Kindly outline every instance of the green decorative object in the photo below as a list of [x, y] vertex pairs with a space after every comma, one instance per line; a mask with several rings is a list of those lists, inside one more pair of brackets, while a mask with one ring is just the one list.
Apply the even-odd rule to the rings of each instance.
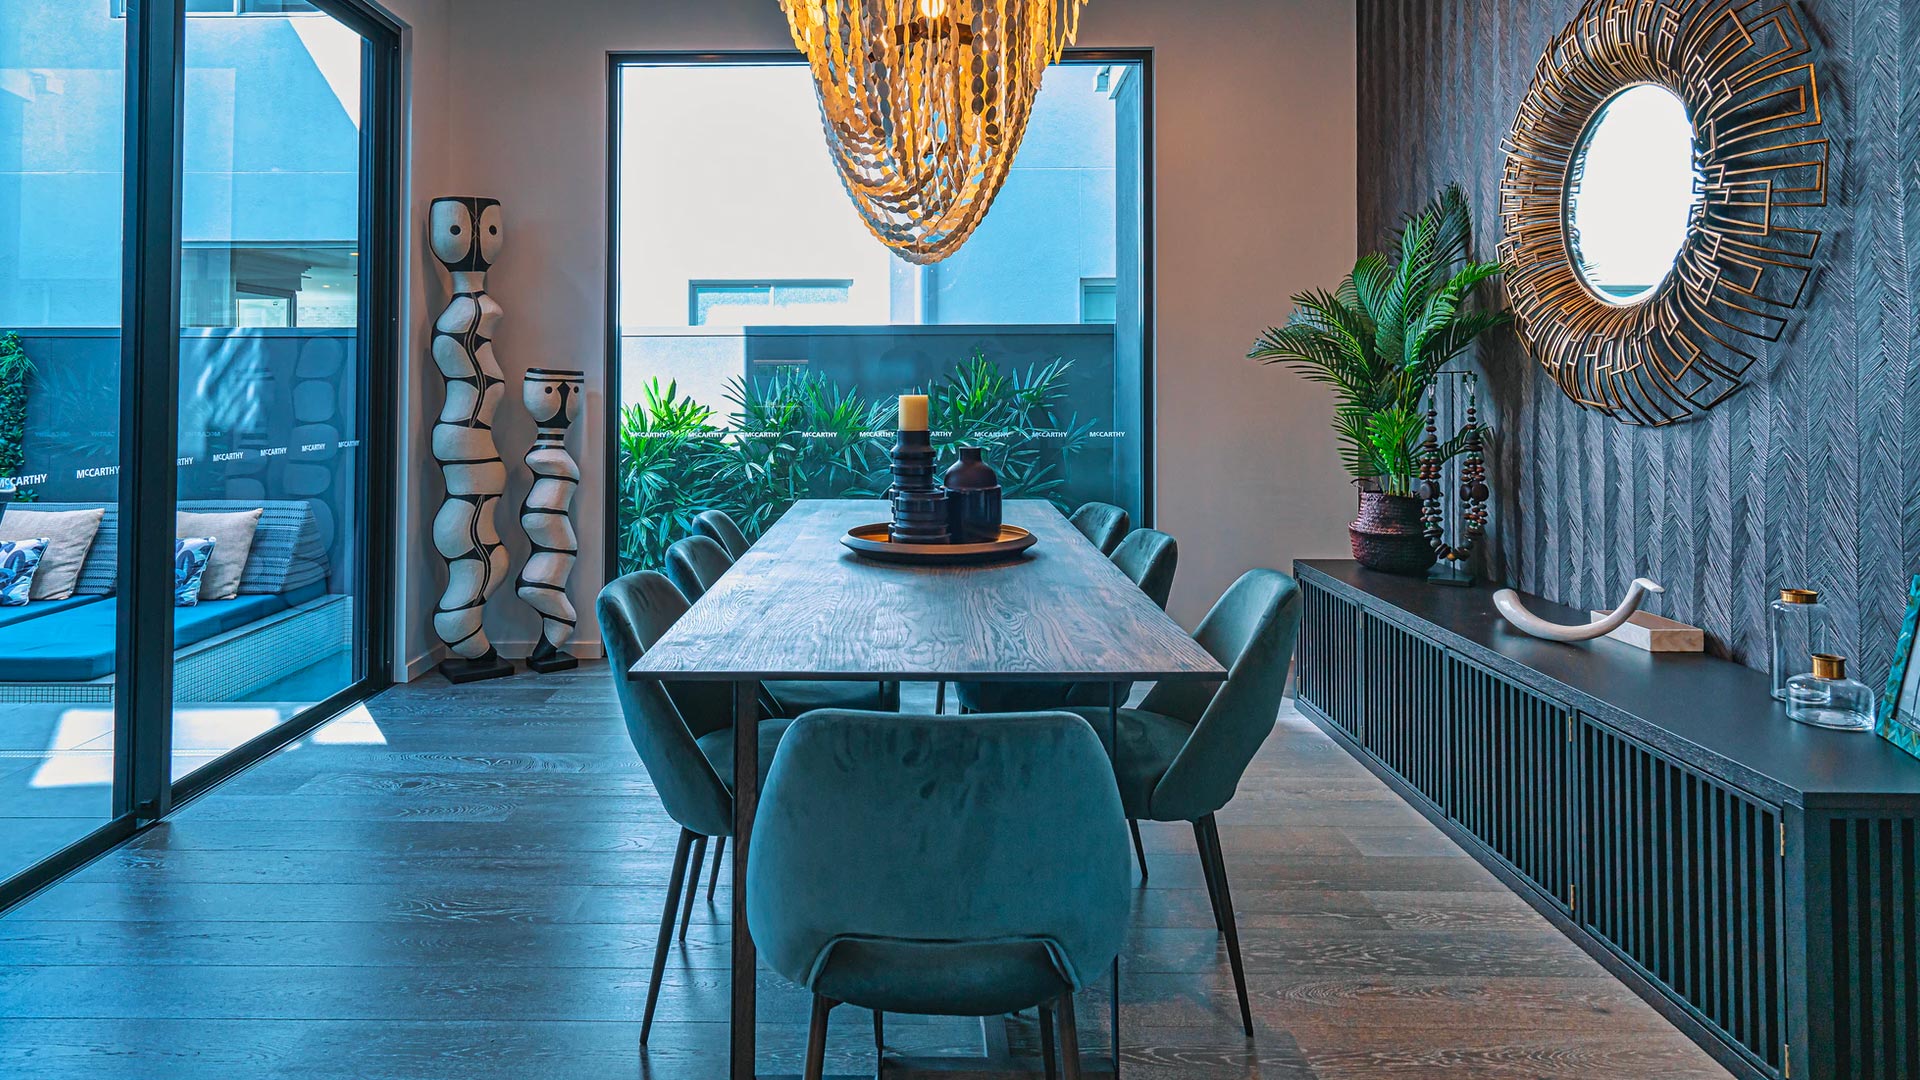
[[[1455, 184], [1405, 222], [1392, 252], [1367, 254], [1333, 292], [1309, 291], [1292, 296], [1294, 310], [1286, 326], [1267, 330], [1248, 355], [1266, 364], [1284, 364], [1332, 390], [1335, 398], [1334, 426], [1346, 468], [1362, 491], [1362, 520], [1352, 530], [1356, 558], [1367, 565], [1399, 573], [1423, 572], [1435, 561], [1426, 545], [1419, 501], [1421, 468], [1432, 456], [1423, 452], [1426, 396], [1441, 371], [1487, 333], [1513, 323], [1508, 312], [1469, 306], [1480, 286], [1502, 272], [1501, 263], [1472, 260], [1472, 218], [1461, 189]], [[1437, 442], [1441, 463], [1467, 450], [1465, 429]]]
[[1910, 754], [1920, 758], [1920, 665], [1914, 657], [1916, 645], [1920, 645], [1920, 576], [1916, 576], [1910, 587], [1909, 602], [1887, 687], [1880, 701], [1877, 729], [1882, 736]]

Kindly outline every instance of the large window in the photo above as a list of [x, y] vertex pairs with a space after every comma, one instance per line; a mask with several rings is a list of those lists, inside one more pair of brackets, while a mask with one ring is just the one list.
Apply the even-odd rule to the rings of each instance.
[[798, 498], [880, 496], [897, 394], [918, 390], [934, 395], [937, 442], [982, 444], [1010, 497], [1048, 499], [1065, 508], [1094, 498], [1127, 506], [1142, 521], [1148, 500], [1145, 59], [1082, 53], [1048, 72], [1023, 147], [991, 212], [964, 248], [943, 263], [920, 268], [895, 257], [861, 224], [827, 155], [808, 70], [796, 61], [683, 62], [627, 57], [615, 65], [617, 430], [616, 543], [621, 570], [656, 566], [702, 508], [723, 508], [758, 534]]
[[[152, 3], [144, 20], [108, 3], [0, 0], [0, 478], [0, 639], [0, 903], [88, 845], [123, 834], [379, 682], [368, 599], [376, 574], [376, 455], [387, 442], [373, 391], [391, 351], [382, 327], [391, 302], [392, 135], [397, 118], [389, 98], [397, 31], [350, 3]], [[135, 126], [126, 115], [129, 56], [173, 59], [174, 71], [135, 71], [153, 122]], [[162, 35], [152, 24], [162, 10], [184, 21], [184, 56], [140, 49]], [[177, 396], [120, 393], [132, 372], [149, 385], [178, 385]], [[122, 224], [128, 203], [178, 209], [149, 215], [139, 231]], [[157, 139], [128, 158], [129, 131]], [[128, 310], [152, 333], [122, 334]]]

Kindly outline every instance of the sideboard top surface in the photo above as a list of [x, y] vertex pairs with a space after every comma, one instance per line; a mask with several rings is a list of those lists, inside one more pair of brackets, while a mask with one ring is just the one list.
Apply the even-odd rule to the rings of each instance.
[[[1771, 696], [1768, 676], [1733, 662], [1698, 654], [1652, 654], [1609, 639], [1570, 645], [1530, 638], [1507, 624], [1493, 606], [1494, 586], [1446, 587], [1371, 571], [1347, 560], [1304, 560], [1296, 563], [1296, 574], [1379, 614], [1393, 609], [1434, 629], [1436, 640], [1475, 661], [1536, 688], [1600, 720], [1619, 724], [1624, 716], [1645, 730], [1631, 732], [1671, 750], [1673, 739], [1728, 761], [1798, 802], [1843, 803], [1856, 800], [1920, 798], [1920, 762], [1876, 735], [1826, 731], [1794, 722]], [[1522, 594], [1529, 609], [1553, 622], [1590, 622], [1590, 613]]]

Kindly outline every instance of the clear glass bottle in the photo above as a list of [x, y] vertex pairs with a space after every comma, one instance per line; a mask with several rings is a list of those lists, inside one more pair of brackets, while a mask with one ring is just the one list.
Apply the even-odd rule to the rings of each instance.
[[1779, 598], [1770, 604], [1768, 618], [1771, 653], [1772, 697], [1783, 702], [1788, 699], [1787, 684], [1792, 677], [1809, 672], [1812, 668], [1807, 658], [1824, 647], [1825, 606], [1821, 603], [1819, 593], [1806, 589], [1782, 589]]
[[1813, 669], [1811, 673], [1794, 676], [1788, 683], [1788, 716], [1794, 720], [1817, 727], [1848, 731], [1872, 731], [1875, 727], [1875, 696], [1867, 686], [1846, 676], [1846, 658], [1825, 654], [1816, 654], [1811, 657]]

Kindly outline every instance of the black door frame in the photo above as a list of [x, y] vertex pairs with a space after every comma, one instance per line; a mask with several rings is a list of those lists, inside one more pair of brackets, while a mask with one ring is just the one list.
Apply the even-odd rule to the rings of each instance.
[[[805, 56], [796, 50], [685, 51], [679, 50], [612, 51], [608, 54], [606, 187], [607, 219], [604, 362], [606, 371], [604, 472], [608, 496], [604, 527], [605, 560], [604, 580], [612, 582], [619, 574], [620, 494], [619, 449], [621, 398], [619, 302], [621, 69], [628, 66], [805, 64]], [[1156, 169], [1154, 49], [1150, 48], [1074, 48], [1065, 49], [1062, 63], [1128, 63], [1136, 66], [1141, 80], [1141, 386], [1141, 526], [1154, 527], [1156, 499], [1155, 401], [1156, 335]]]
[[[355, 647], [361, 674], [351, 685], [185, 777], [172, 782], [173, 666], [173, 553], [163, 544], [122, 543], [118, 551], [121, 613], [116, 630], [114, 766], [111, 818], [92, 833], [0, 882], [0, 914], [130, 838], [178, 807], [327, 721], [344, 709], [391, 684], [393, 615], [380, 600], [393, 595], [394, 549], [393, 451], [397, 443], [395, 399], [399, 329], [400, 238], [403, 234], [404, 106], [400, 44], [403, 27], [365, 0], [311, 0], [316, 7], [363, 37], [360, 329], [357, 349], [364, 360], [358, 406], [366, 428], [357, 496], [364, 513]], [[120, 530], [128, 537], [171, 536], [177, 500], [182, 118], [184, 102], [185, 0], [127, 0], [119, 479]]]

